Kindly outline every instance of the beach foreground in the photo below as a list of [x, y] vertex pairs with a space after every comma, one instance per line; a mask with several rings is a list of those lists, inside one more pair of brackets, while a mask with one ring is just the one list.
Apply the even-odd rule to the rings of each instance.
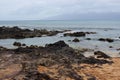
[[120, 75], [119, 70], [120, 72], [120, 66], [119, 68], [120, 64], [120, 58], [112, 58], [113, 64], [109, 65], [110, 64], [105, 64], [100, 66], [99, 64], [99, 66], [95, 68], [94, 65], [88, 65], [84, 64], [82, 65], [86, 67], [80, 71], [82, 72], [83, 73], [89, 74], [90, 72], [90, 74], [95, 76], [96, 78], [96, 80], [120, 80]]
[[119, 80], [120, 78], [119, 72], [120, 68], [120, 58], [113, 58], [100, 51], [94, 52], [94, 56], [90, 57], [85, 57], [82, 53], [86, 51], [87, 50], [76, 50], [70, 47], [63, 41], [59, 41], [57, 42], [52, 44], [48, 44], [44, 47], [40, 46], [33, 46], [19, 47], [16, 49], [8, 49], [1, 47], [0, 50], [0, 80]]

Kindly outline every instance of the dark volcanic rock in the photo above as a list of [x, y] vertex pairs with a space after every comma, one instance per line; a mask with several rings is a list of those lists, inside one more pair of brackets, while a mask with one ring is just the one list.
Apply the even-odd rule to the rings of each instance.
[[71, 40], [68, 40], [68, 42], [71, 42]]
[[102, 38], [97, 39], [100, 41], [106, 41], [106, 39]]
[[109, 46], [109, 48], [113, 48], [113, 46]]
[[117, 48], [119, 49], [115, 49], [118, 51], [120, 50], [120, 48]]
[[91, 38], [86, 38], [86, 40], [91, 40]]
[[114, 42], [114, 40], [109, 38], [101, 38], [97, 40], [101, 41], [105, 41], [110, 42]]
[[80, 40], [76, 38], [72, 41], [75, 42], [80, 42]]
[[14, 42], [13, 45], [15, 46], [19, 46], [19, 48], [22, 44], [19, 42]]
[[49, 47], [56, 48], [60, 48], [68, 46], [67, 47], [69, 46], [63, 41], [59, 41], [53, 44], [48, 44], [44, 47], [51, 48]]
[[99, 58], [111, 58], [111, 57], [100, 51], [96, 51], [95, 53], [94, 51], [94, 55], [98, 56], [96, 57]]
[[13, 27], [9, 28], [11, 27], [0, 27], [0, 39], [12, 38], [19, 39], [27, 38], [40, 37], [43, 35], [51, 36], [55, 35], [59, 33], [62, 33], [64, 31], [48, 31], [45, 29], [40, 30], [34, 29], [35, 30], [23, 29], [19, 28], [17, 26]]
[[30, 53], [34, 51], [30, 48], [24, 48], [20, 47], [16, 49], [14, 49], [14, 51], [16, 54], [19, 53]]
[[113, 39], [107, 38], [106, 41], [109, 42], [114, 42], [114, 40]]
[[32, 31], [27, 29], [21, 29], [16, 26], [11, 28], [9, 27], [0, 27], [0, 37], [1, 39], [10, 38], [14, 38], [18, 39], [21, 38], [30, 37], [32, 35]]
[[[76, 71], [72, 65], [74, 64], [78, 64], [78, 65], [82, 63], [91, 64], [100, 64], [100, 65], [108, 63], [112, 63], [112, 62], [106, 59], [97, 59], [94, 57], [86, 57], [82, 54], [83, 52], [78, 51], [70, 47], [63, 41], [58, 41], [58, 42], [51, 44], [49, 44], [44, 47], [39, 47], [34, 45], [26, 47], [19, 47], [16, 49], [9, 49], [2, 51], [0, 51], [0, 60], [3, 60], [1, 61], [0, 62], [0, 66], [4, 65], [7, 65], [13, 63], [21, 64], [22, 66], [22, 71], [19, 72], [19, 74], [15, 75], [11, 77], [12, 76], [8, 77], [13, 79], [10, 80], [60, 80], [56, 77], [62, 78], [60, 77], [68, 77], [75, 80], [82, 80], [82, 76], [76, 72]], [[50, 70], [53, 66], [53, 70], [58, 70], [56, 74], [57, 74], [57, 76], [50, 78], [52, 77], [48, 74], [52, 74], [52, 73], [48, 71], [49, 68]], [[43, 66], [46, 67], [45, 70], [43, 67], [41, 71], [43, 72], [38, 72], [38, 68], [39, 66]], [[44, 71], [44, 69], [45, 71], [47, 67], [48, 68], [47, 71], [48, 72]], [[101, 54], [105, 57], [107, 57], [103, 55], [104, 54]], [[95, 54], [98, 55], [98, 54], [99, 53]], [[54, 67], [57, 66], [59, 67]], [[4, 70], [4, 66], [3, 67]]]
[[98, 34], [95, 32], [84, 32], [87, 34]]
[[22, 46], [26, 46], [26, 44], [22, 44]]
[[76, 32], [72, 33], [65, 33], [64, 36], [68, 36], [79, 37], [85, 37], [86, 34], [83, 32]]
[[85, 37], [87, 33], [88, 34], [96, 34], [96, 32], [76, 32], [72, 33], [65, 33], [64, 36], [68, 36], [75, 37]]
[[26, 44], [22, 44], [19, 42], [14, 42], [13, 45], [16, 46], [21, 47], [26, 46]]

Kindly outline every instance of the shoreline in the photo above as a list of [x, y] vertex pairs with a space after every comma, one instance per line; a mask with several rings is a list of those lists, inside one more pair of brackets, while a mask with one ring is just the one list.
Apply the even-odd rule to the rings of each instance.
[[[74, 49], [69, 43], [75, 43], [72, 45], [77, 46], [74, 44], [78, 44], [85, 41], [94, 43], [94, 42], [93, 38], [90, 38], [89, 35], [98, 35], [98, 32], [90, 31], [83, 31], [73, 32], [69, 30], [59, 31], [36, 30], [22, 29], [15, 27], [10, 28], [8, 27], [3, 27], [1, 28], [0, 28], [2, 35], [0, 34], [1, 39], [2, 38], [8, 38], [6, 39], [12, 38], [18, 40], [11, 44], [12, 45], [16, 47], [15, 49], [10, 49], [0, 46], [0, 80], [6, 80], [4, 79], [11, 80], [40, 80], [89, 80], [108, 80], [106, 79], [113, 80], [119, 80], [120, 78], [119, 72], [120, 68], [119, 69], [120, 63], [120, 57], [113, 57], [108, 54], [102, 50], [96, 49], [84, 48], [82, 47], [78, 49]], [[43, 41], [46, 40], [46, 41], [50, 42], [50, 39], [56, 39], [58, 40], [54, 41], [51, 40], [52, 43], [45, 44], [45, 46], [33, 45], [28, 45], [24, 43], [19, 42], [20, 38], [21, 39], [31, 38], [31, 34], [33, 39], [32, 41], [33, 41], [37, 38], [33, 38], [34, 37], [38, 36], [38, 38], [46, 38], [48, 39], [43, 39]], [[107, 43], [108, 44], [114, 44], [115, 40], [111, 38], [101, 38], [97, 37], [96, 41], [103, 44]], [[108, 48], [112, 49], [115, 47], [110, 45]], [[20, 35], [16, 37], [16, 32]], [[84, 55], [90, 54], [92, 53], [92, 55], [86, 56]], [[66, 38], [67, 40], [62, 39], [62, 41], [61, 38]], [[119, 47], [115, 49], [119, 51]], [[91, 47], [91, 45], [90, 45], [85, 42], [85, 43]], [[43, 35], [47, 35], [45, 37], [41, 36]], [[49, 37], [49, 38], [46, 37], [50, 36]], [[22, 37], [21, 35], [22, 32]], [[40, 36], [37, 35], [39, 34]], [[117, 54], [120, 55], [119, 53]]]
[[[105, 69], [106, 71], [106, 66], [104, 67], [106, 64], [108, 69], [109, 67], [116, 70], [119, 65], [120, 64], [116, 65], [117, 63], [113, 61], [119, 60], [120, 60], [120, 58], [113, 58], [100, 51], [96, 52], [94, 52], [94, 56], [90, 57], [85, 57], [82, 53], [87, 50], [76, 50], [70, 47], [63, 41], [59, 41], [57, 42], [52, 44], [48, 44], [44, 47], [40, 46], [29, 46], [24, 48], [20, 47], [16, 49], [9, 49], [1, 48], [0, 51], [0, 69], [1, 67], [0, 72], [3, 75], [0, 75], [0, 79], [6, 79], [11, 80], [16, 79], [16, 80], [20, 79], [25, 80], [35, 79], [54, 80], [60, 80], [58, 79], [66, 80], [64, 79], [70, 80], [74, 80], [78, 79], [83, 80], [106, 80], [107, 77], [100, 77], [101, 75], [96, 72], [96, 69], [101, 71], [101, 66], [103, 71]], [[101, 72], [104, 73], [109, 77], [109, 75], [111, 76], [115, 76], [112, 73], [110, 74], [105, 71]], [[111, 78], [119, 79], [119, 74], [118, 77], [113, 77]], [[93, 68], [93, 71], [91, 71], [91, 68]], [[113, 67], [110, 65], [114, 65]], [[93, 74], [90, 72], [94, 72]], [[12, 66], [10, 67], [7, 66]], [[98, 75], [95, 75], [96, 74]]]
[[[108, 33], [112, 31], [106, 30], [101, 31], [91, 30], [65, 30], [61, 31], [53, 30], [55, 31], [50, 31], [46, 29], [35, 29], [31, 30], [26, 28], [27, 29], [23, 29], [19, 27], [21, 26], [7, 27], [3, 26], [5, 27], [0, 27], [0, 32], [3, 34], [0, 34], [1, 38], [6, 38], [4, 39], [0, 39], [0, 46], [2, 46], [10, 49], [17, 48], [17, 46], [14, 46], [13, 43], [15, 42], [19, 42], [23, 44], [26, 44], [26, 46], [34, 45], [41, 46], [45, 46], [47, 44], [53, 43], [59, 41], [59, 40], [63, 40], [71, 47], [78, 50], [82, 48], [94, 50], [94, 51], [99, 50], [104, 52], [113, 57], [115, 57], [120, 56], [119, 53], [120, 49], [120, 40], [119, 35], [113, 35], [110, 33]], [[118, 34], [118, 33], [119, 32], [115, 33]], [[109, 37], [112, 36], [114, 37]], [[103, 34], [104, 33], [106, 34]]]

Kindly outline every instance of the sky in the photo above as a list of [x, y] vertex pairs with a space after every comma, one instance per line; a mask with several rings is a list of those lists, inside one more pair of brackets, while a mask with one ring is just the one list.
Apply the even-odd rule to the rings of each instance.
[[88, 19], [120, 19], [120, 0], [0, 0], [0, 20], [71, 20]]

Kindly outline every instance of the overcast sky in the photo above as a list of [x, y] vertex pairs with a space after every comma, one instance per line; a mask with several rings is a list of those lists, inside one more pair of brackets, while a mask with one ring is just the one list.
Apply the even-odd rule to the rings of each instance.
[[[120, 0], [0, 0], [0, 20], [35, 20], [54, 19], [67, 19], [82, 18], [80, 17], [81, 15], [83, 19], [84, 17], [84, 16], [88, 15], [88, 17], [91, 16], [95, 15], [99, 16], [103, 15], [104, 18], [105, 16], [109, 17], [112, 15], [111, 19], [112, 18], [116, 18], [120, 16]], [[108, 16], [109, 14], [110, 16]]]

